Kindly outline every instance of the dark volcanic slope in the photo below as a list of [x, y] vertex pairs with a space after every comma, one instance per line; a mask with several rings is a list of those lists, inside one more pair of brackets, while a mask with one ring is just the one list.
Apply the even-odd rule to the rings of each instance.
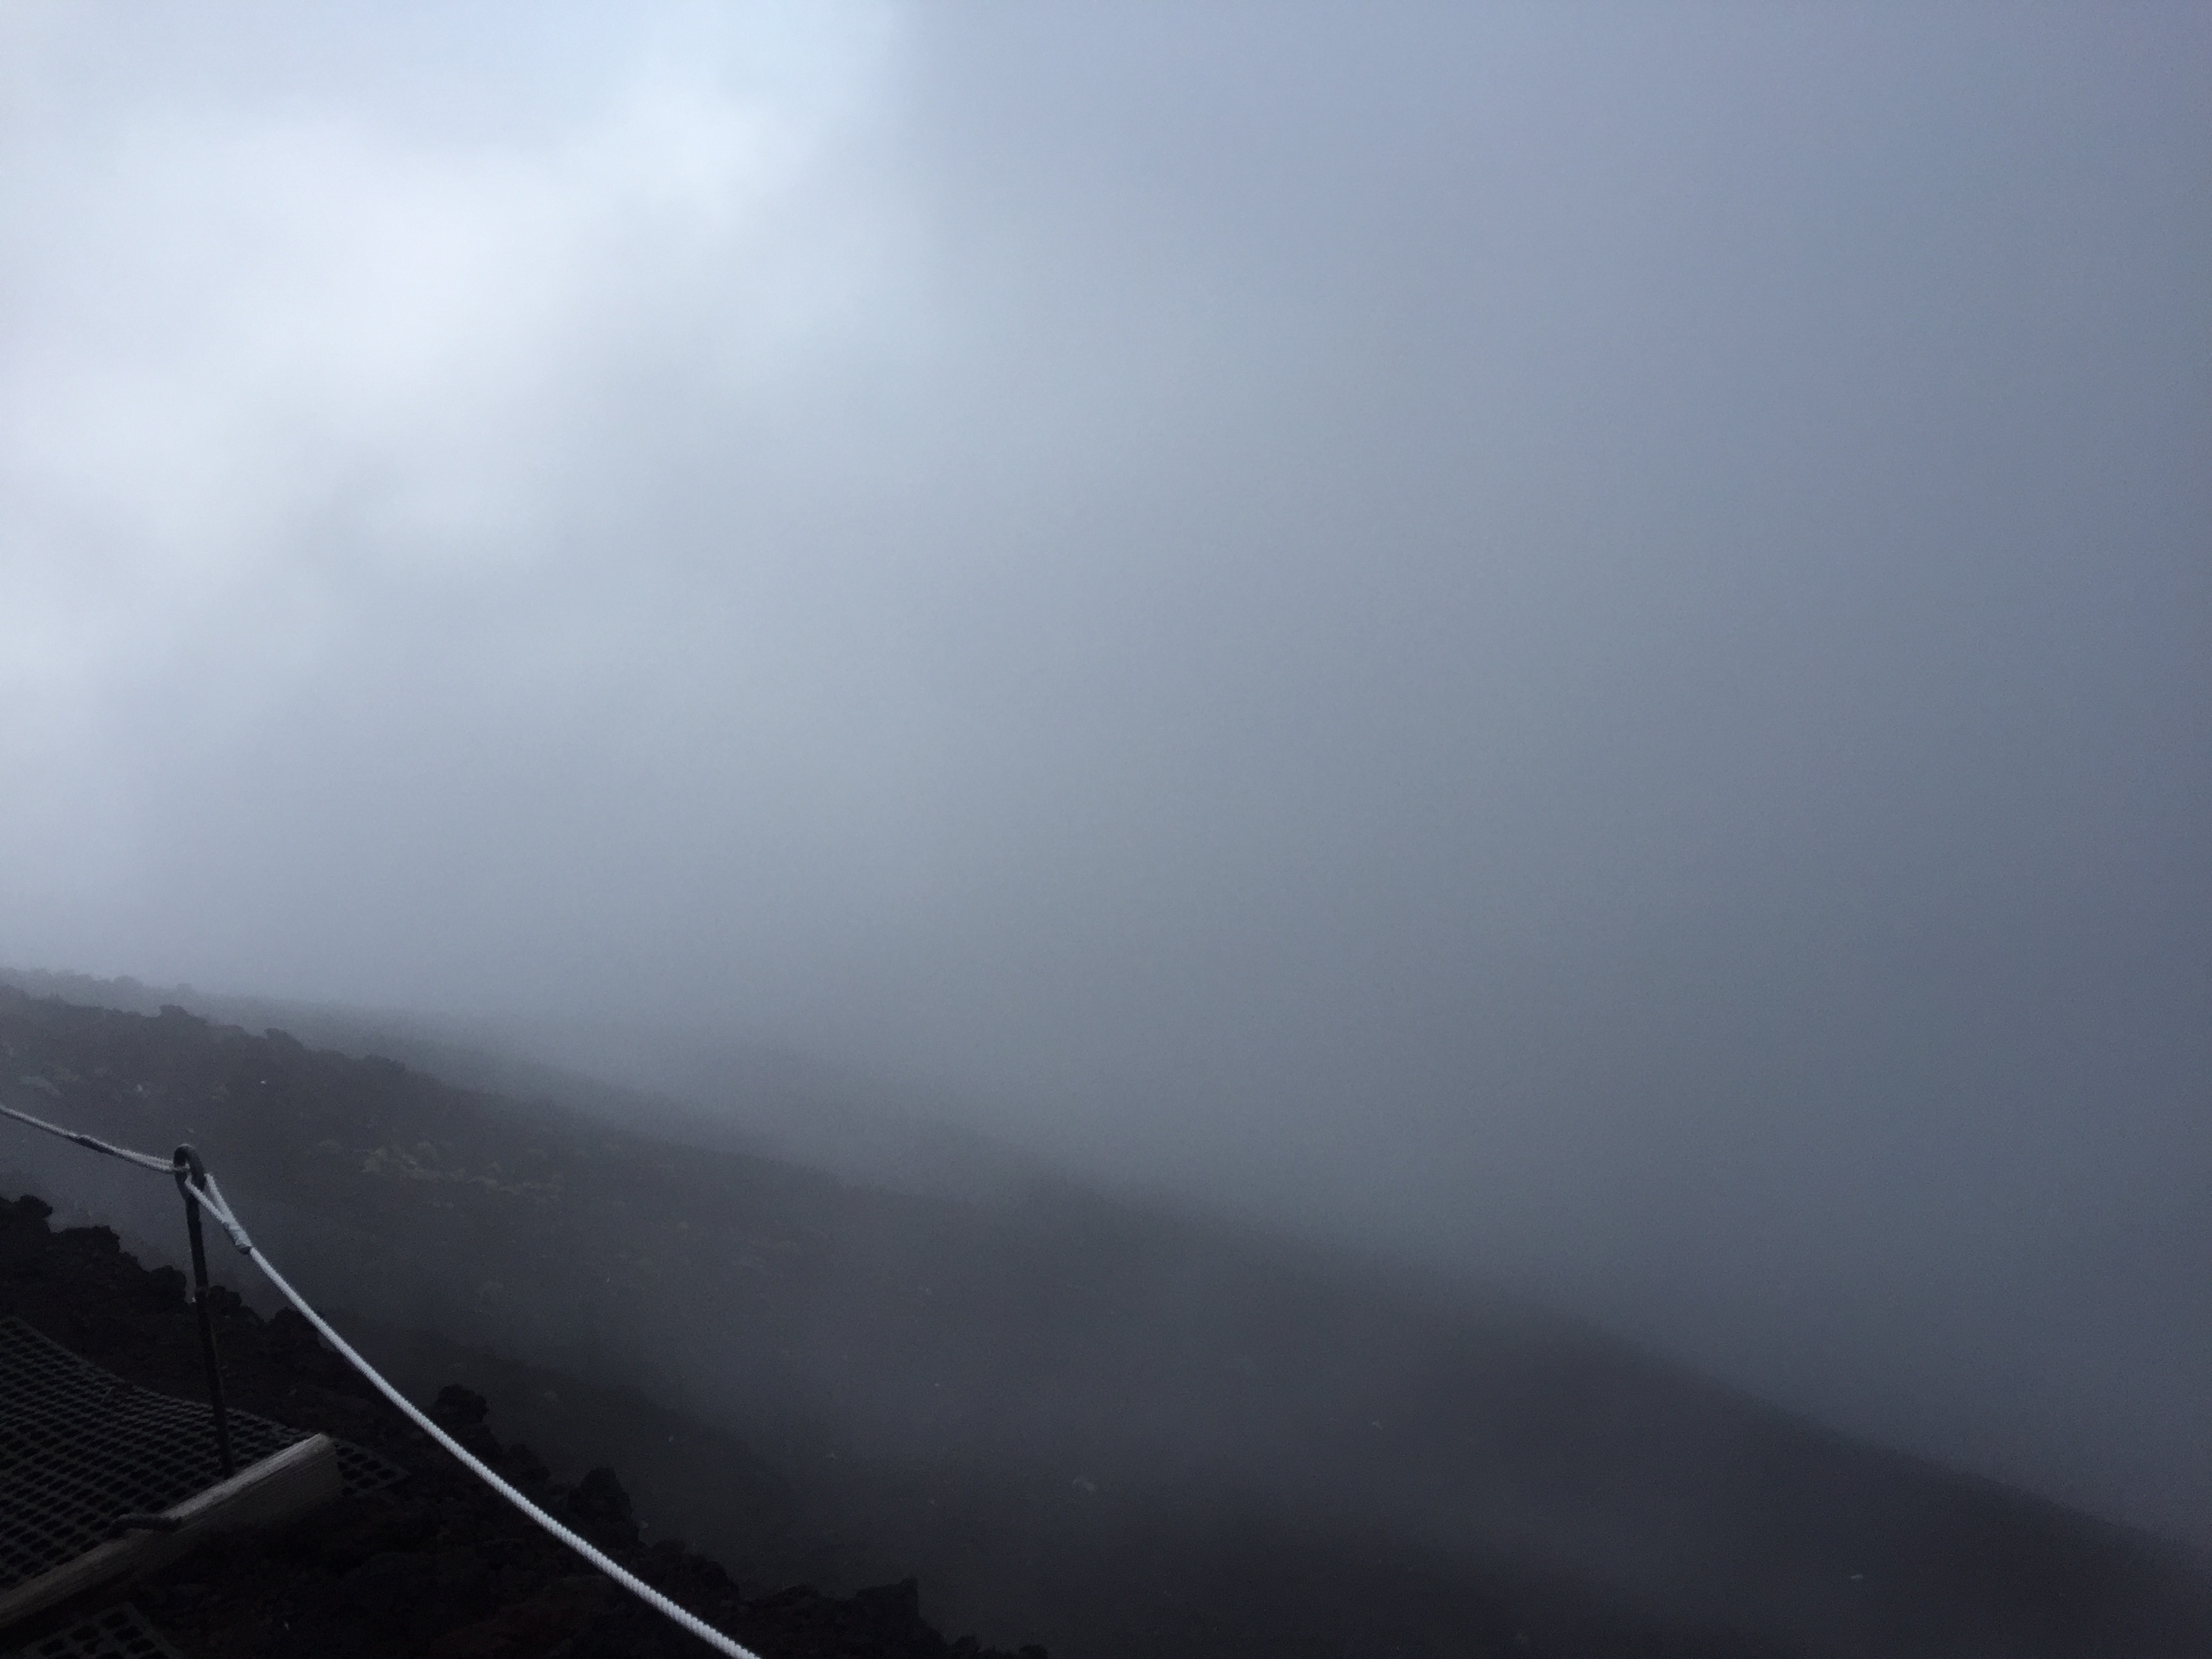
[[[613, 1586], [518, 1515], [383, 1401], [288, 1308], [269, 1322], [219, 1288], [211, 1295], [228, 1395], [236, 1407], [370, 1446], [410, 1471], [400, 1486], [344, 1497], [297, 1524], [206, 1547], [131, 1590], [131, 1598], [193, 1659], [312, 1654], [344, 1659], [407, 1655], [432, 1659], [507, 1659], [704, 1654], [706, 1647]], [[748, 1598], [717, 1565], [670, 1539], [643, 1547], [627, 1495], [611, 1470], [598, 1468], [571, 1486], [554, 1484], [526, 1446], [501, 1444], [484, 1425], [483, 1399], [455, 1388], [441, 1393], [437, 1411], [448, 1430], [523, 1490], [662, 1591], [772, 1659], [986, 1659], [972, 1639], [951, 1644], [921, 1620], [911, 1581], [833, 1600], [802, 1589]], [[105, 1228], [51, 1231], [46, 1203], [27, 1195], [0, 1206], [0, 1314], [19, 1315], [82, 1355], [139, 1384], [185, 1398], [204, 1397], [196, 1335], [176, 1269], [144, 1270]], [[1042, 1649], [1025, 1648], [1018, 1659], [1044, 1659]]]
[[[700, 1540], [752, 1579], [843, 1587], [919, 1572], [932, 1617], [1005, 1644], [1041, 1638], [1063, 1656], [1800, 1652], [1950, 1659], [2212, 1652], [2212, 1607], [2200, 1565], [2153, 1540], [2016, 1492], [1850, 1442], [1541, 1315], [1060, 1187], [989, 1204], [876, 1191], [754, 1155], [679, 1146], [552, 1109], [453, 1088], [389, 1061], [351, 1060], [173, 1012], [144, 1018], [0, 991], [1, 1079], [52, 1115], [144, 1147], [195, 1139], [273, 1257], [325, 1308], [348, 1310], [380, 1352], [418, 1388], [465, 1374], [556, 1463], [605, 1417], [668, 1422], [585, 1455], [620, 1455], [646, 1518]], [[52, 1191], [68, 1180], [106, 1216], [147, 1176], [83, 1186], [89, 1154], [21, 1132], [1, 1158]], [[638, 1410], [563, 1411], [516, 1361], [635, 1391]], [[149, 1238], [175, 1237], [175, 1195], [156, 1190], [129, 1224]]]

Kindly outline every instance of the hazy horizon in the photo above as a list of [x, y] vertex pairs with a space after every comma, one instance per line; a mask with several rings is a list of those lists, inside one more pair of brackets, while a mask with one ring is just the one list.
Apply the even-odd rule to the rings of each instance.
[[913, 1086], [971, 1127], [1045, 1155], [1525, 1285], [1790, 1404], [2170, 1533], [2212, 1543], [2212, 112], [2204, 8], [995, 9], [225, 8], [172, 18], [27, 3], [0, 11], [0, 961], [552, 1029], [769, 1045]]

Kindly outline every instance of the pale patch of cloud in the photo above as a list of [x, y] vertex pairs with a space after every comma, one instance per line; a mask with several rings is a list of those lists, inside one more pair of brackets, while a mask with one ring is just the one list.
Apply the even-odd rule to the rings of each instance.
[[[0, 696], [16, 714], [0, 733], [0, 763], [29, 786], [4, 837], [42, 867], [82, 864], [66, 851], [85, 819], [140, 823], [131, 774], [146, 757], [128, 728], [155, 716], [187, 729], [181, 747], [261, 726], [305, 684], [357, 650], [364, 613], [426, 614], [468, 586], [511, 584], [555, 556], [623, 365], [659, 356], [710, 396], [744, 396], [866, 325], [869, 301], [899, 284], [902, 231], [890, 206], [839, 175], [841, 142], [887, 61], [888, 26], [866, 12], [836, 30], [766, 14], [749, 30], [702, 12], [657, 16], [610, 56], [602, 90], [558, 126], [457, 134], [392, 103], [140, 94], [118, 87], [96, 108], [26, 95], [9, 124], [0, 198], [0, 291], [9, 296], [0, 380]], [[20, 63], [76, 65], [117, 46], [52, 11], [10, 15]], [[592, 653], [592, 633], [554, 620], [515, 650]]]

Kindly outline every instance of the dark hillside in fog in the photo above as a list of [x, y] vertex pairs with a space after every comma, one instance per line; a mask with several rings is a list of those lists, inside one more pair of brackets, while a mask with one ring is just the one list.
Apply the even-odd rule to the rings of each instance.
[[[185, 1659], [257, 1659], [308, 1653], [320, 1659], [687, 1659], [702, 1650], [693, 1636], [582, 1565], [393, 1409], [289, 1306], [267, 1320], [220, 1286], [208, 1297], [230, 1405], [296, 1433], [326, 1433], [379, 1455], [398, 1480], [348, 1492], [284, 1524], [203, 1538], [191, 1551], [126, 1585], [130, 1602]], [[675, 1538], [643, 1536], [618, 1473], [605, 1465], [552, 1470], [501, 1421], [495, 1433], [482, 1395], [447, 1382], [422, 1390], [432, 1418], [538, 1505], [715, 1628], [776, 1659], [1048, 1659], [1033, 1644], [1011, 1655], [945, 1637], [922, 1620], [912, 1578], [829, 1598], [802, 1586], [749, 1587]], [[106, 1227], [52, 1228], [51, 1207], [33, 1194], [0, 1200], [0, 1308], [15, 1351], [58, 1343], [61, 1370], [87, 1360], [126, 1389], [120, 1416], [148, 1403], [137, 1389], [195, 1404], [205, 1397], [198, 1329], [176, 1268], [146, 1269]], [[6, 1627], [9, 1653], [88, 1652], [79, 1632], [117, 1607], [112, 1582]], [[9, 1423], [0, 1518], [13, 1522], [25, 1465], [52, 1475], [52, 1447], [25, 1444]], [[637, 1402], [539, 1374], [619, 1432], [645, 1419]], [[169, 1475], [173, 1492], [212, 1485], [218, 1469], [212, 1437], [196, 1433]], [[777, 1490], [774, 1477], [729, 1447], [716, 1472], [752, 1475], [726, 1488], [749, 1504]], [[152, 1651], [112, 1632], [99, 1654]]]
[[[746, 1577], [845, 1589], [918, 1571], [931, 1619], [1000, 1642], [1044, 1639], [1057, 1656], [1462, 1653], [1468, 1634], [1541, 1652], [1997, 1656], [2184, 1653], [2212, 1645], [2212, 1597], [2202, 1565], [2169, 1547], [2028, 1496], [1841, 1437], [1528, 1305], [1041, 1179], [988, 1200], [889, 1190], [753, 1152], [686, 1146], [568, 1109], [453, 1086], [388, 1058], [344, 1056], [170, 1011], [149, 1017], [2, 991], [0, 1025], [10, 1099], [133, 1146], [195, 1140], [271, 1258], [416, 1386], [464, 1376], [549, 1458], [615, 1437], [644, 1522], [682, 1533]], [[171, 1253], [176, 1199], [160, 1182], [20, 1131], [0, 1154], [7, 1184], [97, 1211], [149, 1253]], [[535, 1364], [615, 1392], [586, 1410], [532, 1375]]]
[[1044, 1166], [987, 1137], [955, 1127], [927, 1095], [871, 1076], [840, 1074], [823, 1064], [769, 1048], [721, 1042], [702, 1054], [695, 1040], [654, 1044], [651, 1036], [617, 1024], [580, 1029], [576, 1022], [470, 1020], [142, 983], [138, 979], [0, 967], [0, 982], [35, 996], [152, 1016], [167, 1005], [253, 1032], [277, 1027], [313, 1048], [394, 1060], [453, 1085], [550, 1107], [691, 1145], [777, 1158], [884, 1187], [975, 1195], [1006, 1193], [1042, 1173]]

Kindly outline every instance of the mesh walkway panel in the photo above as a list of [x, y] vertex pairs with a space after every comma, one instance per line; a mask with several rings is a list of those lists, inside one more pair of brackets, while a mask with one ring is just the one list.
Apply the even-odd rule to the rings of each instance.
[[[0, 1591], [27, 1581], [107, 1539], [111, 1521], [125, 1513], [159, 1512], [221, 1480], [210, 1407], [141, 1389], [81, 1358], [16, 1317], [0, 1318]], [[234, 1409], [228, 1417], [236, 1463], [241, 1468], [308, 1436], [304, 1431]], [[371, 1490], [403, 1478], [403, 1470], [374, 1452], [339, 1441], [339, 1466], [348, 1492]]]
[[103, 1609], [43, 1638], [9, 1651], [3, 1659], [182, 1659], [176, 1650], [131, 1603], [125, 1602]]

